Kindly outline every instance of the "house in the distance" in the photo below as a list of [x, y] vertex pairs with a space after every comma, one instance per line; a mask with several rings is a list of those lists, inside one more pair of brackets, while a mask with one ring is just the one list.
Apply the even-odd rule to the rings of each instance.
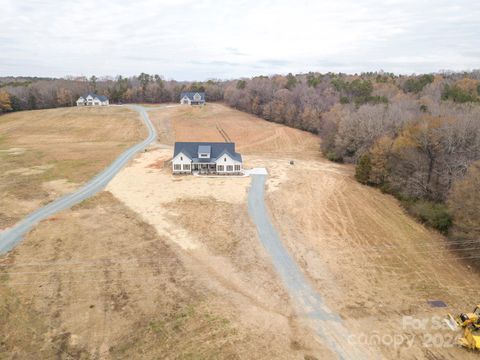
[[183, 92], [181, 93], [180, 102], [181, 104], [196, 105], [204, 105], [205, 103], [205, 93], [203, 92]]
[[193, 173], [230, 175], [243, 173], [243, 164], [241, 155], [235, 152], [235, 143], [201, 142], [175, 142], [172, 163], [173, 174], [189, 174]]
[[109, 105], [109, 100], [106, 96], [98, 95], [93, 93], [89, 93], [88, 95], [82, 96], [76, 101], [78, 107], [79, 106], [104, 106]]

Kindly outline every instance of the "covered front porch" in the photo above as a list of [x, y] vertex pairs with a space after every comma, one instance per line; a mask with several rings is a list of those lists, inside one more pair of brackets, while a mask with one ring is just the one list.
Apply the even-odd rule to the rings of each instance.
[[196, 172], [202, 174], [207, 174], [216, 173], [217, 171], [216, 167], [216, 163], [197, 162], [193, 162], [192, 165], [192, 172]]

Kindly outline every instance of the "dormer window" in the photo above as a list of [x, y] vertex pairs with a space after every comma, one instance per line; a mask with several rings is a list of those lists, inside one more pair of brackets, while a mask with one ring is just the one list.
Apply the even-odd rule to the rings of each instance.
[[181, 155], [180, 160], [183, 161], [183, 156], [182, 157]]
[[207, 145], [200, 145], [198, 148], [198, 158], [209, 159], [211, 154], [211, 146]]
[[227, 160], [225, 156], [224, 161], [225, 163]]

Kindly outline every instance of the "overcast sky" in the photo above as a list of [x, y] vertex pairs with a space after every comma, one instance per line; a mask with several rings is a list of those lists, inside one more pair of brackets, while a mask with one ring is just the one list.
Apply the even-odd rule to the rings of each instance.
[[402, 73], [432, 72], [444, 69], [465, 70], [480, 68], [480, 0], [314, 0], [310, 1], [262, 0], [120, 0], [116, 1], [82, 0], [0, 0], [0, 76], [11, 75], [50, 76], [59, 77], [67, 75], [133, 75], [141, 72], [154, 73], [180, 80], [202, 80], [210, 78], [231, 78], [264, 74], [316, 71], [353, 72], [381, 70]]

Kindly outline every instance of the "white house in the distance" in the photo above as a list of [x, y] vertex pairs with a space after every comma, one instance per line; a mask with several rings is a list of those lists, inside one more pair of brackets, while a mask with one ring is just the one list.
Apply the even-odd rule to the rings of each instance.
[[241, 154], [235, 152], [235, 143], [199, 142], [175, 142], [172, 163], [173, 174], [189, 174], [194, 173], [207, 174], [212, 173], [226, 175], [241, 174], [243, 171], [243, 164]]
[[205, 103], [205, 93], [203, 92], [182, 92], [180, 98], [180, 104], [197, 105], [204, 105]]
[[109, 105], [109, 100], [106, 96], [98, 95], [93, 93], [89, 93], [88, 95], [82, 96], [76, 101], [78, 107], [79, 106], [104, 106]]

